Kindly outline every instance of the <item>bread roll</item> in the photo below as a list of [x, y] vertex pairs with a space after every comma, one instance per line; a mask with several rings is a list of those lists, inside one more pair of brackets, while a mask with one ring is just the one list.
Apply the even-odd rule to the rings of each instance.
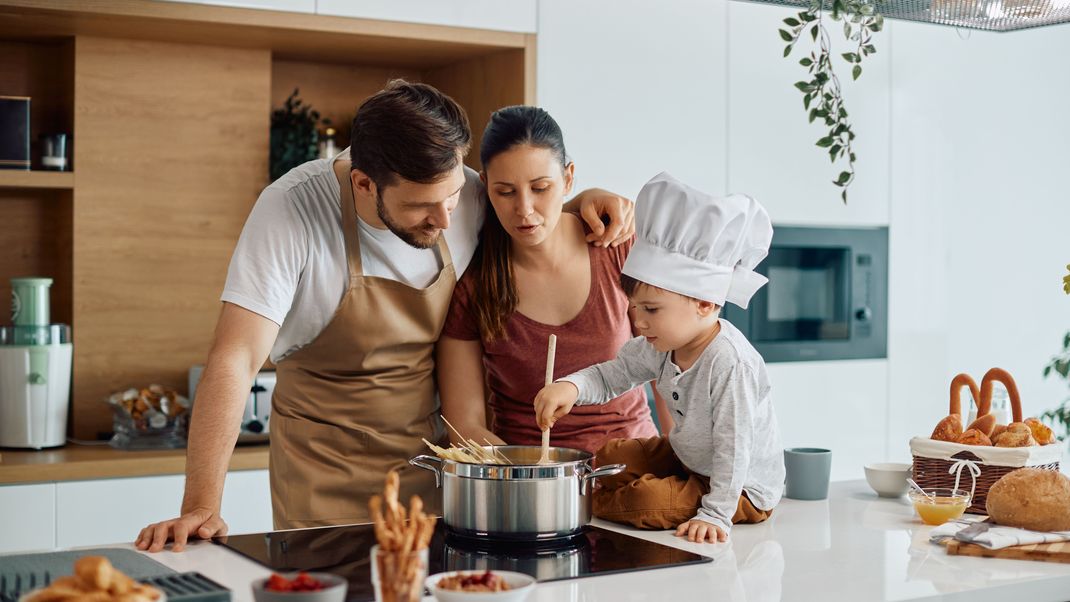
[[1029, 426], [1021, 422], [1015, 422], [1008, 425], [1006, 429], [997, 439], [994, 443], [996, 447], [1026, 447], [1036, 445], [1036, 441], [1032, 438], [1032, 431]]
[[953, 414], [946, 417], [939, 422], [931, 435], [931, 439], [943, 441], [956, 442], [959, 437], [963, 432], [961, 417], [957, 414]]
[[1028, 418], [1023, 422], [1030, 427], [1033, 438], [1040, 445], [1045, 445], [1055, 442], [1055, 437], [1052, 429], [1036, 418]]
[[1000, 424], [996, 424], [993, 429], [989, 436], [994, 443], [998, 437], [1006, 430], [1007, 426]]
[[975, 419], [970, 425], [966, 427], [966, 431], [975, 430], [984, 434], [987, 438], [992, 436], [992, 433], [996, 425], [996, 417], [992, 414], [986, 414]]
[[111, 585], [113, 568], [110, 562], [107, 558], [100, 556], [87, 556], [78, 559], [74, 564], [74, 570], [76, 575], [89, 590], [102, 590], [107, 591]]
[[959, 436], [956, 442], [961, 444], [972, 445], [992, 446], [992, 441], [982, 431], [975, 429], [969, 429]]
[[1031, 468], [1022, 468], [1001, 477], [989, 490], [986, 503], [988, 515], [998, 524], [1038, 531], [1070, 531], [1070, 479], [1056, 471]]

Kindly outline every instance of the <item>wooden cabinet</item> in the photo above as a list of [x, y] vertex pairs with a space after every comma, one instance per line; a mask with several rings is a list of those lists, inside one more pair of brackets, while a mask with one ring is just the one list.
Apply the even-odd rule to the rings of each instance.
[[[72, 430], [76, 438], [93, 439], [111, 431], [111, 415], [102, 400], [113, 391], [156, 383], [185, 391], [189, 366], [205, 361], [230, 256], [247, 214], [267, 181], [269, 114], [296, 87], [304, 99], [345, 130], [359, 103], [394, 77], [430, 82], [455, 98], [468, 111], [476, 142], [492, 110], [505, 105], [534, 102], [535, 36], [529, 33], [396, 22], [167, 1], [129, 0], [89, 3], [78, 0], [0, 0], [0, 90], [18, 89], [42, 101], [44, 127], [73, 132], [73, 174], [63, 180], [0, 174], [0, 221], [17, 226], [0, 229], [0, 246], [16, 251], [0, 256], [0, 299], [13, 275], [53, 276], [53, 320], [73, 325], [74, 354]], [[233, 5], [296, 9], [298, 1], [244, 0]], [[476, 166], [479, 146], [474, 143], [467, 162]]]

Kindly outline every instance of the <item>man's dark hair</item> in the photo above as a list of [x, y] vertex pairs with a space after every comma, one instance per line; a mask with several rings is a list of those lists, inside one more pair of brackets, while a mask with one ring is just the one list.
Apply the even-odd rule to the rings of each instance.
[[460, 162], [469, 149], [471, 138], [470, 126], [465, 112], [455, 101], [432, 86], [396, 79], [389, 82], [384, 89], [367, 99], [359, 108], [352, 124], [351, 153], [352, 169], [361, 169], [380, 189], [397, 183], [398, 177], [409, 181], [426, 184], [439, 181]]

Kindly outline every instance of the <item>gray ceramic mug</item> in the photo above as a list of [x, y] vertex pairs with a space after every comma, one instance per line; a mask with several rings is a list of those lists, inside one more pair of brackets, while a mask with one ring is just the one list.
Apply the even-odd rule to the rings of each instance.
[[820, 500], [827, 499], [831, 466], [831, 451], [827, 449], [813, 448], [789, 448], [784, 450], [784, 456], [786, 475], [786, 486], [785, 497], [801, 500]]

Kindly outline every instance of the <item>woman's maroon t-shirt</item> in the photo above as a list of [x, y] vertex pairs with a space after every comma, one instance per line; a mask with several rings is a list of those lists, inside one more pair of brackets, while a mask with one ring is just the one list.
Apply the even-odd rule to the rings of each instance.
[[[509, 444], [541, 445], [541, 432], [535, 421], [533, 399], [544, 384], [547, 345], [549, 334], [557, 334], [554, 375], [556, 379], [614, 357], [621, 346], [633, 336], [628, 313], [628, 299], [619, 286], [620, 272], [634, 240], [615, 248], [589, 247], [591, 281], [588, 299], [578, 315], [563, 325], [553, 326], [537, 322], [516, 311], [505, 320], [506, 337], [489, 341], [481, 335], [472, 301], [478, 270], [468, 270], [457, 284], [442, 334], [456, 339], [481, 341], [484, 349], [483, 362], [490, 390], [491, 430]], [[638, 387], [603, 405], [578, 406], [557, 422], [551, 433], [551, 445], [595, 452], [610, 439], [648, 437], [657, 435], [643, 387]]]

